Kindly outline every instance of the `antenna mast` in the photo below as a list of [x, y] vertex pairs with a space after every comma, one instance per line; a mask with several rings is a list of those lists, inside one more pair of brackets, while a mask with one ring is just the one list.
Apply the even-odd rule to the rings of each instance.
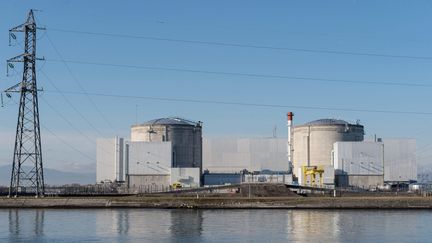
[[37, 197], [44, 196], [44, 181], [41, 142], [39, 117], [38, 98], [38, 92], [36, 80], [36, 60], [41, 60], [36, 57], [36, 32], [37, 28], [32, 9], [28, 14], [26, 22], [9, 30], [9, 42], [11, 37], [16, 38], [14, 32], [23, 32], [25, 40], [24, 53], [7, 60], [7, 68], [14, 68], [13, 62], [23, 62], [23, 77], [21, 82], [9, 88], [4, 91], [7, 95], [12, 92], [20, 93], [19, 111], [16, 132], [11, 178], [9, 192], [9, 197], [13, 196], [16, 197], [20, 194], [33, 194]]

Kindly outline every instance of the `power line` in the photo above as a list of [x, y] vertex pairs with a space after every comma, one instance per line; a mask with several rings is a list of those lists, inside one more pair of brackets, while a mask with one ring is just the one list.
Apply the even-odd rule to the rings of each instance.
[[[83, 156], [93, 161], [94, 161], [94, 158], [85, 153], [78, 149], [56, 134], [50, 129], [42, 124], [40, 124], [41, 127], [59, 140], [64, 144], [73, 150], [77, 152]], [[11, 97], [11, 102], [15, 104], [15, 105], [19, 105], [18, 102], [14, 101]], [[57, 113], [58, 112], [56, 109], [52, 109]], [[59, 116], [63, 118], [63, 116], [61, 115]], [[41, 98], [43, 99], [42, 95]], [[51, 105], [48, 106], [52, 107]], [[80, 130], [79, 133], [81, 134]], [[92, 141], [91, 141], [92, 143], [94, 142]], [[45, 99], [44, 101], [46, 102]]]
[[[40, 71], [54, 88], [56, 90], [60, 93], [63, 98], [79, 116], [95, 131], [101, 136], [103, 137], [104, 136], [102, 132], [87, 119], [73, 104], [58, 88], [55, 84], [47, 75], [43, 70], [40, 70]], [[80, 134], [86, 138], [89, 142], [93, 144], [93, 140], [84, 133], [78, 129], [64, 116], [41, 96], [45, 103], [47, 103], [50, 108], [56, 113], [64, 120], [75, 130]]]
[[56, 90], [60, 93], [63, 98], [69, 105], [84, 121], [95, 131], [101, 136], [103, 137], [104, 136], [102, 132], [87, 119], [73, 104], [57, 87], [51, 79], [47, 76], [45, 72], [41, 71], [41, 72], [54, 88]]
[[73, 129], [77, 132], [82, 136], [86, 138], [89, 142], [93, 144], [94, 142], [92, 138], [91, 138], [86, 134], [79, 129], [67, 118], [62, 114], [52, 105], [48, 102], [45, 98], [41, 97], [42, 99], [48, 106], [52, 110], [61, 118]]
[[45, 61], [54, 62], [61, 62], [77, 64], [84, 65], [88, 65], [103, 66], [124, 68], [141, 69], [161, 71], [184, 72], [206, 74], [218, 75], [231, 76], [238, 76], [260, 78], [266, 78], [290, 80], [296, 80], [309, 81], [322, 82], [341, 83], [356, 84], [379, 85], [393, 86], [414, 87], [432, 87], [432, 84], [420, 83], [409, 83], [387, 82], [368, 81], [362, 80], [338, 79], [323, 78], [305, 77], [298, 76], [278, 75], [259, 74], [253, 73], [231, 72], [215, 71], [205, 70], [191, 69], [177, 68], [154, 66], [147, 66], [137, 65], [121, 64], [98, 62], [94, 62], [78, 60], [68, 60], [48, 59]]
[[[260, 107], [279, 108], [303, 109], [314, 110], [325, 110], [338, 111], [359, 112], [376, 113], [399, 114], [422, 115], [432, 115], [432, 112], [407, 111], [399, 110], [382, 110], [362, 109], [342, 108], [338, 108], [315, 106], [309, 106], [287, 105], [275, 104], [255, 103], [237, 102], [221, 101], [211, 100], [193, 99], [175, 98], [161, 97], [139, 96], [131, 95], [113, 94], [90, 92], [84, 93], [76, 91], [60, 91], [61, 92], [65, 94], [78, 95], [87, 95], [103, 97], [107, 97], [129, 99], [139, 99], [152, 100], [174, 102], [196, 103], [201, 104], [229, 105], [240, 106]], [[49, 90], [44, 91], [50, 93], [55, 93], [59, 92], [59, 91]]]
[[209, 41], [191, 40], [185, 39], [167, 38], [151, 36], [146, 36], [129, 34], [107, 33], [101, 32], [81, 31], [64, 29], [56, 28], [49, 28], [50, 31], [90, 35], [109, 37], [114, 37], [136, 39], [143, 39], [157, 41], [175, 42], [191, 44], [210, 45], [222, 46], [231, 47], [237, 47], [259, 49], [263, 49], [283, 51], [290, 51], [311, 53], [332, 54], [344, 55], [359, 56], [365, 56], [387, 58], [400, 58], [405, 59], [428, 60], [432, 60], [432, 56], [424, 56], [402, 55], [398, 55], [378, 53], [354, 52], [348, 51], [326, 50], [318, 49], [298, 48], [294, 48], [274, 46], [255, 45], [236, 43], [232, 43]]
[[[102, 132], [95, 126], [81, 113], [65, 95], [61, 93], [62, 98], [66, 101], [69, 105], [89, 126], [101, 136], [103, 137], [104, 136]], [[73, 128], [79, 132], [79, 133], [85, 137], [92, 143], [94, 142], [87, 136], [82, 132], [76, 129], [67, 119], [45, 100], [45, 101], [50, 107], [52, 109], [68, 123]], [[64, 63], [65, 66], [71, 76], [83, 92], [87, 92], [85, 90], [72, 72], [68, 65]], [[63, 59], [62, 55], [61, 54], [56, 47], [53, 42], [49, 37], [47, 33], [45, 31], [45, 35], [53, 48], [61, 60]], [[58, 87], [55, 84], [42, 69], [41, 72], [53, 87], [58, 91], [59, 91]], [[90, 98], [88, 99], [92, 102], [96, 109], [98, 108]], [[104, 118], [103, 114], [101, 114]], [[109, 125], [111, 125], [108, 121]]]
[[[68, 62], [65, 62], [63, 57], [59, 51], [56, 47], [51, 39], [48, 34], [46, 36], [49, 42], [59, 57], [61, 62], [64, 64], [68, 72], [72, 78], [82, 91], [82, 92], [86, 93], [86, 91], [74, 74], [67, 63]], [[112, 130], [117, 133], [116, 130], [106, 117], [100, 110], [93, 100], [88, 96], [87, 97], [88, 99], [95, 109]]]
[[[94, 144], [94, 140], [87, 135], [82, 131], [75, 126], [72, 122], [61, 113], [45, 99], [41, 96], [42, 99], [51, 109], [73, 129], [86, 139], [86, 140], [92, 144]], [[104, 149], [102, 149], [105, 153], [109, 154], [113, 154], [113, 152], [112, 151], [108, 151]], [[83, 92], [82, 94], [84, 94]]]
[[92, 161], [96, 160], [95, 159], [89, 155], [83, 152], [75, 147], [59, 136], [54, 133], [53, 131], [42, 125], [40, 126], [42, 126], [44, 130], [48, 131], [49, 133], [55, 137], [64, 144], [70, 148], [88, 159], [90, 159]]

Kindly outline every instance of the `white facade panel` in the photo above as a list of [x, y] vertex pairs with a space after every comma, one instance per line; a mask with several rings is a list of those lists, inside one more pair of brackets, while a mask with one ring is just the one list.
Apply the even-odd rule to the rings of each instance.
[[116, 164], [116, 177], [117, 181], [125, 181], [124, 159], [124, 139], [122, 138], [116, 138], [115, 150]]
[[389, 182], [403, 182], [416, 181], [417, 179], [416, 147], [416, 139], [383, 139], [384, 147], [384, 181]]
[[162, 191], [167, 189], [170, 185], [170, 175], [158, 175], [152, 174], [154, 175], [129, 175], [128, 178], [128, 186], [131, 188], [139, 189], [140, 190], [136, 192], [143, 191], [148, 191], [146, 192], [153, 191]]
[[180, 182], [181, 183], [183, 187], [199, 187], [200, 185], [200, 180], [201, 176], [200, 172], [200, 168], [171, 168], [171, 177], [170, 179], [171, 185], [176, 182]]
[[368, 142], [334, 142], [333, 157], [333, 162], [336, 175], [384, 175], [384, 147], [382, 143]]
[[129, 159], [128, 164], [129, 166], [128, 171], [129, 175], [169, 175], [172, 164], [172, 146], [171, 142], [130, 142], [129, 147]]
[[124, 181], [124, 139], [116, 137], [117, 138], [103, 138], [97, 139], [96, 167], [96, 179], [97, 183], [105, 182]]
[[323, 180], [323, 184], [326, 185], [334, 185], [335, 179], [335, 168], [334, 170], [333, 166], [326, 166], [324, 167]]
[[237, 173], [244, 169], [251, 171], [271, 170], [276, 171], [288, 171], [287, 144], [287, 138], [203, 138], [203, 169], [207, 169], [211, 172], [216, 173]]

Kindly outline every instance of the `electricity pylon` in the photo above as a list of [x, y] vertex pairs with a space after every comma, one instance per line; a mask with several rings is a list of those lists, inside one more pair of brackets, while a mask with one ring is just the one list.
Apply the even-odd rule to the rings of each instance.
[[16, 132], [11, 178], [9, 190], [9, 197], [13, 196], [15, 197], [21, 194], [33, 194], [37, 197], [44, 196], [44, 180], [40, 130], [38, 100], [38, 91], [36, 79], [36, 60], [41, 60], [36, 57], [36, 34], [37, 28], [33, 12], [31, 9], [28, 14], [26, 22], [9, 30], [9, 43], [11, 38], [16, 39], [16, 32], [24, 32], [24, 53], [8, 60], [7, 61], [8, 68], [14, 68], [13, 62], [23, 62], [23, 74], [21, 82], [3, 91], [9, 96], [11, 92], [15, 92], [20, 93], [19, 111]]

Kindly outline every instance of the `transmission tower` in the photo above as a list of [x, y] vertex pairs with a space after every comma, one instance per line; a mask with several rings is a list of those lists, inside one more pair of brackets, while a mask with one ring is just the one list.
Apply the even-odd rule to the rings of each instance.
[[7, 68], [14, 68], [13, 62], [23, 62], [23, 74], [21, 82], [5, 90], [6, 95], [10, 97], [9, 93], [14, 92], [20, 93], [19, 111], [16, 132], [11, 178], [9, 192], [9, 196], [17, 196], [21, 194], [33, 194], [37, 197], [44, 196], [44, 181], [39, 117], [38, 100], [38, 92], [36, 80], [36, 60], [41, 60], [36, 57], [36, 34], [37, 28], [33, 12], [31, 9], [28, 14], [26, 22], [9, 30], [9, 44], [11, 39], [16, 39], [16, 32], [24, 32], [24, 53], [7, 60]]

